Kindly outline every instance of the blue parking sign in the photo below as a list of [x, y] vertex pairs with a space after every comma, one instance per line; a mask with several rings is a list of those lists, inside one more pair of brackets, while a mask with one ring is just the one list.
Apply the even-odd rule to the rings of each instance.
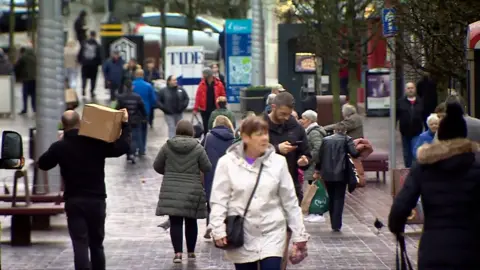
[[396, 14], [396, 10], [393, 8], [384, 8], [382, 11], [382, 16], [383, 36], [386, 37], [390, 37], [395, 36], [398, 30], [395, 21]]

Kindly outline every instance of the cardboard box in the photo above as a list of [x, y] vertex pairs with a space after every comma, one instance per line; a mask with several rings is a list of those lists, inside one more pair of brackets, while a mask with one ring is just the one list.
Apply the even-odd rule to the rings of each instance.
[[86, 104], [84, 107], [80, 126], [79, 135], [80, 135], [97, 139], [110, 143], [116, 141], [119, 137], [121, 133], [122, 120], [123, 116], [123, 112], [104, 106], [96, 104]]

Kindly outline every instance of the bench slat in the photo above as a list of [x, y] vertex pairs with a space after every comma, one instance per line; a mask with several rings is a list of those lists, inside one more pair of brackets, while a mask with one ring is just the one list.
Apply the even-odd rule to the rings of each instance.
[[32, 204], [28, 206], [7, 207], [9, 206], [0, 206], [0, 215], [50, 215], [61, 214], [65, 212], [63, 204], [59, 205], [49, 204]]

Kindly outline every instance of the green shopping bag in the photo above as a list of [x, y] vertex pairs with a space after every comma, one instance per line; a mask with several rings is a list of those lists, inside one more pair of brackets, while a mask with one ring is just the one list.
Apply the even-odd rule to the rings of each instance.
[[329, 206], [329, 199], [328, 194], [324, 186], [321, 181], [315, 181], [315, 183], [318, 188], [311, 202], [309, 209], [309, 214], [317, 214], [322, 215], [327, 212], [328, 212]]

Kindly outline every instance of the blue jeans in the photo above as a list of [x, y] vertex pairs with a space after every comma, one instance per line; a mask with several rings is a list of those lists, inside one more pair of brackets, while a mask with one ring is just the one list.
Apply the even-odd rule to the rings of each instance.
[[412, 151], [413, 148], [418, 136], [411, 137], [402, 135], [402, 149], [403, 153], [404, 165], [406, 168], [410, 168], [415, 161], [415, 158]]
[[141, 128], [142, 127], [138, 126], [131, 129], [131, 137], [132, 135], [131, 142], [131, 150], [130, 154], [132, 155], [136, 155], [137, 151], [138, 150], [140, 145], [142, 145], [141, 134]]
[[183, 114], [181, 113], [179, 114], [174, 114], [168, 115], [170, 114], [165, 114], [165, 120], [167, 124], [168, 132], [168, 136], [169, 138], [173, 138], [175, 136], [176, 130], [176, 126], [179, 121], [183, 118]]
[[145, 122], [140, 125], [140, 138], [138, 147], [139, 153], [139, 155], [145, 155], [146, 149], [146, 145], [148, 128], [148, 123]]
[[269, 257], [262, 260], [254, 262], [241, 264], [235, 264], [235, 269], [238, 270], [258, 270], [256, 269], [263, 270], [281, 270], [282, 258], [280, 257]]

